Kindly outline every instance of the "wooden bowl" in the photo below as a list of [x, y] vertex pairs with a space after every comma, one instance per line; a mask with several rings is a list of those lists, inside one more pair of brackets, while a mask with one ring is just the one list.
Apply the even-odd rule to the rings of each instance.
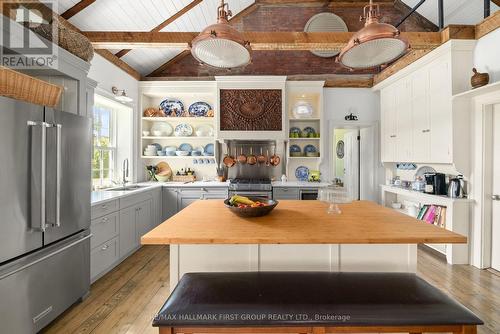
[[274, 200], [260, 197], [247, 197], [253, 201], [258, 201], [267, 205], [260, 207], [251, 207], [241, 208], [233, 206], [229, 203], [230, 199], [229, 198], [224, 201], [225, 206], [231, 211], [235, 214], [241, 217], [246, 218], [259, 217], [264, 216], [268, 214], [277, 206], [279, 202]]

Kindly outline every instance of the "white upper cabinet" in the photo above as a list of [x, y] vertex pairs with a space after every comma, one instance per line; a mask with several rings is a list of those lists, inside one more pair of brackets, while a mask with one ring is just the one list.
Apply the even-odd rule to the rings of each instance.
[[468, 89], [470, 76], [465, 74], [472, 66], [473, 41], [461, 41], [453, 40], [446, 43], [402, 70], [375, 86], [373, 90], [380, 90], [381, 95], [381, 161], [386, 162], [402, 162], [454, 164], [457, 170], [465, 174], [468, 170], [467, 159], [459, 155], [469, 154], [465, 147], [461, 147], [469, 135], [467, 131], [458, 131], [454, 129], [466, 129], [469, 121], [467, 114], [456, 111], [452, 99], [453, 95]]

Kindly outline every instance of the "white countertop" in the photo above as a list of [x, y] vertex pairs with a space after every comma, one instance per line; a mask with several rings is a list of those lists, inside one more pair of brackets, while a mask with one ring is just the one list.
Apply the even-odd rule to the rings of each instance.
[[107, 190], [91, 191], [91, 205], [94, 205], [132, 195], [145, 191], [149, 191], [157, 187], [167, 187], [184, 188], [193, 187], [197, 188], [220, 187], [227, 187], [228, 183], [224, 182], [212, 181], [196, 181], [191, 183], [177, 182], [145, 182], [137, 183], [137, 185], [145, 186], [138, 189], [126, 191], [113, 191]]
[[422, 192], [412, 190], [397, 186], [387, 185], [382, 184], [380, 186], [384, 192], [385, 191], [402, 195], [418, 198], [429, 201], [434, 201], [434, 202], [438, 201], [443, 202], [474, 202], [474, 200], [467, 198], [451, 198], [445, 195], [439, 195], [429, 194]]
[[[186, 188], [227, 188], [229, 183], [228, 182], [210, 181], [196, 181], [188, 183], [180, 182], [142, 182], [137, 184], [145, 187], [134, 190], [126, 191], [114, 191], [106, 190], [92, 191], [91, 196], [91, 205], [97, 205], [109, 201], [136, 194], [144, 191], [148, 191], [154, 188], [159, 187]], [[288, 182], [274, 181], [272, 183], [273, 187], [283, 187], [306, 188], [313, 188], [326, 187], [330, 183], [322, 182], [286, 181]]]
[[292, 187], [311, 188], [315, 188], [326, 187], [330, 185], [330, 183], [324, 182], [316, 182], [296, 181], [288, 181], [284, 182], [280, 181], [273, 181], [272, 184], [273, 187]]

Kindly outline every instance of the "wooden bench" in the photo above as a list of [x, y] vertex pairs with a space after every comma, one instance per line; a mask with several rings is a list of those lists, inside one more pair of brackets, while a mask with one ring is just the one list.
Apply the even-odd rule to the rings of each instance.
[[183, 333], [294, 333], [301, 334], [346, 333], [418, 333], [431, 332], [473, 334], [482, 321], [466, 308], [414, 274], [406, 273], [341, 273], [319, 272], [252, 272], [226, 273], [190, 273], [184, 275], [153, 321], [153, 326], [159, 327], [160, 334]]

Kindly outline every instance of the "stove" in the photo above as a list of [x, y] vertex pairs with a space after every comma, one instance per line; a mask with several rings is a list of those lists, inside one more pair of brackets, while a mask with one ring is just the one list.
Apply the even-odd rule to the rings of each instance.
[[250, 196], [259, 197], [272, 198], [272, 185], [270, 179], [254, 179], [236, 178], [231, 180], [230, 179], [229, 190], [229, 195], [231, 196], [236, 194], [244, 196]]

